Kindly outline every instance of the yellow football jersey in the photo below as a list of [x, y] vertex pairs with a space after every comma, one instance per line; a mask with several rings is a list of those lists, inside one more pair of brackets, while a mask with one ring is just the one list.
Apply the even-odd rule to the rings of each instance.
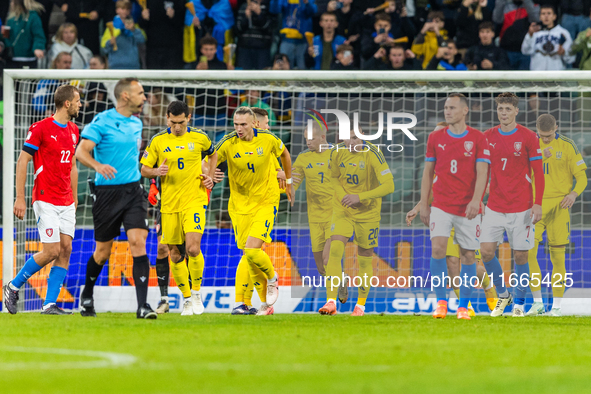
[[192, 127], [188, 127], [188, 131], [181, 136], [176, 136], [167, 129], [155, 135], [147, 147], [141, 160], [141, 164], [151, 167], [160, 166], [165, 159], [169, 170], [166, 176], [161, 177], [161, 213], [168, 213], [182, 212], [192, 203], [202, 200], [204, 205], [208, 204], [206, 188], [202, 184], [200, 176], [202, 172], [202, 152], [209, 156], [214, 155], [214, 146], [206, 133], [199, 129]]
[[331, 149], [326, 149], [321, 152], [317, 152], [306, 150], [299, 154], [293, 166], [293, 172], [301, 174], [302, 178], [302, 182], [294, 184], [296, 191], [300, 186], [306, 178], [306, 193], [308, 216], [309, 223], [313, 223], [330, 222], [332, 215], [332, 201], [334, 194], [330, 179], [329, 165]]
[[[338, 179], [339, 185], [333, 185], [335, 192], [333, 202], [334, 213], [342, 209], [356, 221], [380, 221], [382, 198], [374, 198], [368, 199], [364, 198], [364, 193], [367, 193], [385, 183], [393, 181], [393, 176], [383, 155], [374, 145], [366, 141], [363, 152], [350, 152], [344, 143], [339, 144], [331, 150], [330, 169], [332, 177]], [[341, 205], [341, 201], [345, 194], [358, 194], [361, 200], [362, 206], [358, 208], [346, 208]]]
[[250, 141], [242, 141], [235, 131], [225, 136], [216, 146], [218, 153], [218, 163], [228, 160], [228, 176], [230, 187], [230, 198], [228, 207], [229, 213], [244, 214], [252, 213], [257, 207], [278, 204], [280, 196], [279, 185], [277, 179], [277, 159], [282, 153], [285, 148], [283, 142], [273, 134], [267, 131], [254, 129], [254, 138]]
[[552, 156], [548, 158], [543, 156], [543, 166], [545, 177], [544, 199], [563, 197], [570, 193], [573, 189], [573, 178], [578, 172], [585, 171], [587, 167], [574, 141], [557, 133], [555, 139], [549, 144], [544, 144], [540, 138], [540, 147], [543, 153], [545, 148], [552, 147]]

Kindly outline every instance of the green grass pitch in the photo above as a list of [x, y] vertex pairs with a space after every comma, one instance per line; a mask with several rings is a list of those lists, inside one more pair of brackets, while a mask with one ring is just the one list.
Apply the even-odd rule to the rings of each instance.
[[154, 321], [139, 321], [131, 314], [100, 314], [96, 319], [73, 316], [50, 316], [22, 313], [15, 315], [0, 314], [0, 393], [42, 393], [279, 393], [522, 393], [588, 393], [591, 362], [591, 317], [536, 318], [503, 318], [477, 317], [470, 321], [458, 321], [453, 314], [444, 320], [435, 320], [429, 316], [393, 316], [368, 315], [359, 319], [345, 315], [329, 316], [296, 314], [262, 317], [213, 314], [185, 317], [175, 314], [165, 315]]

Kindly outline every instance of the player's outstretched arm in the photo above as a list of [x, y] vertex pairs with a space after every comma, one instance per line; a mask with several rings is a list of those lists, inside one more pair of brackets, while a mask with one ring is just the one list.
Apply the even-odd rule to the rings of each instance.
[[419, 203], [421, 221], [427, 226], [429, 226], [430, 214], [430, 209], [429, 202], [431, 194], [434, 174], [435, 162], [433, 161], [426, 161], [425, 165], [421, 185], [421, 199]]
[[477, 216], [480, 209], [481, 202], [485, 192], [488, 181], [488, 171], [489, 163], [482, 161], [476, 163], [476, 173], [477, 171], [476, 182], [474, 192], [471, 202], [468, 205], [466, 209], [466, 215], [467, 219], [471, 220]]
[[76, 156], [81, 163], [87, 167], [94, 169], [98, 173], [102, 175], [106, 179], [114, 179], [117, 172], [115, 168], [111, 166], [106, 164], [102, 164], [97, 161], [92, 157], [91, 152], [96, 146], [95, 142], [88, 139], [82, 139], [76, 151]]
[[16, 166], [16, 198], [13, 211], [16, 217], [23, 221], [26, 210], [25, 191], [25, 187], [27, 175], [27, 168], [29, 161], [34, 157], [27, 152], [21, 151]]
[[[292, 184], [291, 174], [292, 176], [291, 167], [291, 157], [289, 152], [287, 148], [284, 148], [280, 156], [281, 161], [283, 169], [285, 173], [287, 186]], [[293, 207], [294, 201], [291, 187], [286, 187], [286, 193], [288, 200]]]
[[73, 195], [73, 197], [75, 205], [75, 210], [77, 209], [78, 203], [78, 172], [76, 164], [76, 156], [73, 156], [72, 160], [71, 177], [71, 187]]

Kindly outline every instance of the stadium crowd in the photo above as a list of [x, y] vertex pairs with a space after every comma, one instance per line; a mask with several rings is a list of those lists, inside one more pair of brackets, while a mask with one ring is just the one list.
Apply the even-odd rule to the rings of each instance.
[[347, 0], [116, 0], [9, 0], [0, 5], [2, 37], [0, 44], [0, 67], [21, 68], [56, 68], [55, 59], [65, 52], [73, 58], [67, 68], [78, 69], [92, 68], [92, 56], [103, 56], [101, 63], [112, 69], [216, 69], [407, 70], [558, 70], [574, 68], [591, 69], [591, 0], [394, 0], [387, 2], [380, 0], [361, 1]]

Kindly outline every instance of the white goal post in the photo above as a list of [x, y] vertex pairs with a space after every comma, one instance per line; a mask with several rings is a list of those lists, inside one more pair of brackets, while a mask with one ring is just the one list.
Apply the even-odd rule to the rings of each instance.
[[[112, 86], [119, 78], [136, 77], [146, 86], [156, 87], [170, 96], [187, 97], [190, 90], [193, 101], [201, 95], [214, 98], [227, 97], [228, 108], [238, 105], [249, 90], [271, 93], [264, 99], [272, 108], [273, 93], [289, 92], [289, 105], [283, 97], [278, 112], [286, 114], [270, 129], [288, 138], [293, 162], [306, 145], [303, 137], [308, 111], [336, 107], [346, 112], [367, 112], [359, 118], [364, 127], [375, 129], [379, 112], [413, 112], [419, 119], [416, 128], [418, 142], [413, 144], [401, 134], [393, 142], [404, 146], [405, 155], [385, 157], [392, 167], [396, 186], [395, 195], [384, 199], [377, 267], [381, 275], [418, 276], [424, 273], [424, 266], [430, 252], [425, 229], [418, 219], [407, 229], [403, 216], [418, 200], [417, 174], [422, 170], [427, 134], [443, 116], [441, 104], [447, 94], [457, 91], [466, 94], [471, 104], [468, 124], [482, 130], [497, 124], [494, 96], [506, 91], [518, 94], [523, 121], [530, 128], [538, 115], [547, 112], [555, 114], [559, 123], [559, 131], [574, 140], [584, 156], [591, 155], [591, 71], [346, 71], [265, 71], [128, 70], [36, 70], [5, 69], [3, 82], [4, 96], [3, 170], [2, 185], [2, 282], [7, 283], [24, 263], [25, 255], [33, 249], [24, 246], [34, 235], [27, 223], [20, 224], [14, 219], [13, 206], [15, 195], [15, 161], [21, 149], [25, 130], [36, 118], [31, 109], [31, 96], [40, 80], [67, 81], [71, 83], [90, 81]], [[583, 262], [591, 257], [591, 195], [583, 193], [573, 208], [573, 228], [577, 231], [567, 259], [576, 269], [575, 287], [571, 293], [581, 298], [591, 286], [591, 269], [585, 267]], [[379, 312], [426, 312], [431, 305], [423, 308], [418, 301], [407, 305], [401, 299], [426, 295], [408, 283], [404, 288], [375, 291], [369, 310]], [[292, 210], [283, 205], [284, 219], [279, 221], [275, 232], [308, 227], [304, 188], [298, 192], [299, 206]], [[322, 290], [308, 291], [302, 297], [310, 301], [289, 304], [284, 311], [312, 311], [323, 296]], [[223, 122], [201, 127], [213, 137], [232, 130], [228, 116], [232, 111], [224, 109], [214, 113]], [[314, 266], [306, 249], [299, 258], [307, 260], [296, 268], [290, 265], [291, 287], [304, 276], [315, 274], [307, 269]], [[219, 291], [233, 286], [232, 266], [227, 264], [225, 273], [216, 271], [211, 286]], [[208, 227], [215, 227], [217, 215], [222, 213], [228, 197], [225, 188], [208, 218]], [[306, 239], [297, 243], [299, 248], [309, 247], [309, 235], [297, 235], [290, 245], [289, 265], [297, 263], [296, 238]], [[78, 221], [77, 228], [92, 228], [89, 206], [81, 200], [83, 220]], [[83, 285], [86, 260], [79, 256], [74, 284]], [[40, 306], [32, 301], [40, 296], [38, 292], [24, 297], [21, 309], [36, 310]], [[327, 114], [330, 142], [336, 142], [336, 116]], [[500, 252], [508, 265], [503, 266], [506, 273], [512, 270], [511, 256], [504, 247]], [[575, 313], [591, 313], [591, 307], [584, 303], [572, 307]], [[92, 238], [84, 238], [78, 247], [92, 248]], [[548, 267], [549, 259], [539, 260], [544, 272]], [[217, 110], [205, 99], [204, 110]], [[230, 258], [224, 248], [216, 257]], [[86, 184], [86, 177], [80, 176], [79, 185]], [[207, 311], [225, 311], [220, 307], [212, 307]], [[32, 209], [27, 209], [27, 216], [32, 218]], [[484, 312], [486, 306], [483, 302], [479, 312]], [[540, 246], [540, 255], [547, 252]], [[29, 176], [27, 188], [33, 183]], [[31, 200], [28, 189], [27, 204]], [[552, 293], [545, 290], [545, 297]], [[158, 127], [152, 126], [150, 133]]]

